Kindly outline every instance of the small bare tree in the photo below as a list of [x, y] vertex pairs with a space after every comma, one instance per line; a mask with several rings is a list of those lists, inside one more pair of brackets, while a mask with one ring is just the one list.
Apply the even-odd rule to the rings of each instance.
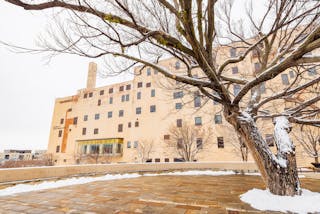
[[143, 163], [147, 161], [149, 159], [150, 155], [153, 151], [154, 145], [154, 141], [152, 140], [143, 140], [139, 142], [137, 148], [136, 148], [138, 155], [139, 161]]
[[301, 145], [308, 156], [314, 158], [315, 163], [319, 164], [320, 150], [320, 129], [308, 126], [302, 126], [300, 127], [300, 131], [298, 134], [294, 134], [294, 135], [297, 140]]
[[196, 155], [200, 153], [205, 148], [209, 141], [212, 135], [212, 130], [209, 128], [204, 129], [202, 126], [197, 126], [186, 123], [184, 123], [180, 126], [172, 125], [169, 130], [170, 137], [167, 141], [169, 147], [173, 147], [178, 155], [185, 161], [192, 161], [196, 160]]

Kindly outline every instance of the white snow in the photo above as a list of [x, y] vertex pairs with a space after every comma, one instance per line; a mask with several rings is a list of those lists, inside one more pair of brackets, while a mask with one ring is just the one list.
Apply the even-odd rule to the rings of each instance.
[[293, 151], [293, 145], [290, 139], [289, 135], [287, 131], [290, 127], [290, 126], [289, 122], [285, 116], [275, 117], [275, 124], [274, 131], [275, 139], [279, 149], [280, 154], [289, 153]]
[[191, 171], [173, 172], [166, 173], [156, 174], [153, 173], [149, 174], [148, 173], [143, 175], [144, 176], [156, 176], [167, 175], [172, 176], [170, 175], [177, 176], [183, 176], [190, 175], [188, 176], [196, 175], [200, 175], [217, 176], [228, 175], [232, 175], [236, 174], [235, 172], [231, 171], [217, 171], [207, 170], [203, 171], [197, 170], [193, 170]]
[[50, 189], [68, 186], [73, 185], [83, 184], [98, 181], [116, 180], [119, 179], [135, 178], [143, 176], [158, 176], [167, 175], [171, 176], [171, 175], [175, 176], [194, 175], [207, 175], [212, 176], [231, 175], [236, 173], [232, 171], [217, 171], [207, 170], [205, 171], [195, 170], [192, 171], [176, 172], [162, 173], [158, 174], [154, 173], [150, 173], [142, 175], [136, 173], [128, 174], [108, 174], [103, 176], [95, 177], [83, 177], [71, 178], [55, 181], [46, 181], [36, 184], [20, 184], [10, 187], [4, 189], [0, 189], [0, 196], [6, 196], [26, 192], [42, 190]]
[[113, 175], [109, 174], [103, 176], [95, 177], [84, 177], [72, 178], [55, 181], [45, 181], [38, 184], [20, 184], [0, 190], [0, 196], [5, 196], [20, 193], [34, 191], [50, 189], [68, 186], [72, 185], [83, 184], [96, 181], [117, 180], [117, 179], [134, 178], [142, 176], [136, 173], [131, 173], [133, 174], [117, 174]]
[[249, 204], [254, 208], [260, 210], [264, 210], [285, 212], [304, 213], [311, 213], [320, 212], [320, 193], [316, 192], [312, 192], [306, 189], [302, 189], [302, 195], [298, 196], [281, 196], [273, 195], [269, 190], [253, 189], [245, 193], [240, 196], [241, 200]]

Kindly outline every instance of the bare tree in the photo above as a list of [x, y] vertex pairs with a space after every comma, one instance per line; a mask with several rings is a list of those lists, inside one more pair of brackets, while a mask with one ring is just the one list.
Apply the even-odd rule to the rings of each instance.
[[318, 164], [319, 163], [320, 151], [320, 129], [308, 126], [300, 126], [300, 132], [294, 134], [295, 137], [301, 145], [308, 156], [314, 158], [314, 163]]
[[[59, 31], [52, 31], [52, 39], [41, 41], [46, 51], [50, 50], [54, 53], [69, 53], [93, 58], [104, 57], [116, 57], [126, 59], [129, 68], [138, 63], [156, 69], [166, 77], [195, 87], [205, 96], [222, 105], [225, 118], [234, 128], [250, 151], [257, 164], [267, 188], [274, 194], [283, 195], [301, 194], [294, 149], [288, 133], [292, 123], [320, 126], [320, 120], [312, 119], [315, 114], [319, 114], [319, 105], [320, 95], [305, 92], [319, 84], [320, 78], [312, 69], [320, 61], [320, 57], [308, 54], [320, 47], [320, 34], [319, 15], [320, 1], [296, 0], [265, 0], [263, 6], [260, 1], [238, 1], [237, 12], [240, 6], [246, 10], [240, 17], [233, 13], [234, 6], [233, 1], [201, 0], [159, 0], [141, 1], [137, 0], [79, 1], [68, 1], [58, 0], [52, 1], [4, 0], [27, 10], [42, 10], [50, 8], [58, 8], [69, 11], [71, 17], [58, 23]], [[271, 151], [259, 130], [256, 122], [262, 118], [275, 118], [275, 138], [278, 150], [276, 155]], [[260, 89], [265, 84], [273, 85], [278, 77], [286, 74], [291, 69], [295, 77], [290, 83], [277, 88], [275, 92], [263, 94]], [[184, 72], [177, 72], [157, 64], [158, 60], [167, 56], [177, 57], [184, 67]], [[250, 68], [246, 67], [243, 76], [229, 75], [230, 68], [249, 61], [255, 65]], [[282, 103], [284, 99], [292, 105], [288, 110], [271, 109], [268, 113], [261, 113], [264, 108], [270, 104], [276, 106]], [[196, 79], [192, 74], [192, 70], [199, 70], [202, 75]], [[258, 6], [262, 7], [258, 14], [252, 9]]]
[[212, 130], [209, 128], [205, 128], [201, 126], [192, 125], [188, 123], [184, 123], [178, 126], [175, 124], [171, 126], [168, 132], [169, 134], [169, 139], [165, 141], [169, 147], [173, 148], [180, 157], [185, 161], [192, 161], [196, 160], [196, 156], [205, 149], [208, 143], [212, 136]]
[[154, 141], [152, 140], [143, 140], [139, 142], [136, 149], [138, 154], [139, 161], [143, 163], [147, 161], [150, 157], [150, 155], [153, 151], [154, 147]]

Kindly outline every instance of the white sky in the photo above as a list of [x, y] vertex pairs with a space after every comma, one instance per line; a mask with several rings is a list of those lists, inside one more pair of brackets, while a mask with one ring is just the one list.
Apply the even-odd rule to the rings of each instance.
[[[0, 104], [0, 152], [6, 149], [46, 149], [47, 147], [55, 98], [67, 96], [75, 94], [77, 90], [85, 87], [88, 63], [94, 60], [76, 56], [66, 55], [61, 55], [52, 59], [48, 65], [44, 54], [21, 54], [14, 53], [7, 48], [0, 45], [0, 95], [1, 99]], [[47, 11], [33, 12], [27, 11], [0, 0], [0, 40], [24, 47], [31, 47], [35, 48], [35, 42], [40, 33], [43, 33], [50, 18]], [[105, 85], [111, 80], [103, 80], [99, 79], [97, 85]], [[112, 79], [111, 82], [120, 81], [124, 79], [121, 77], [116, 79]]]

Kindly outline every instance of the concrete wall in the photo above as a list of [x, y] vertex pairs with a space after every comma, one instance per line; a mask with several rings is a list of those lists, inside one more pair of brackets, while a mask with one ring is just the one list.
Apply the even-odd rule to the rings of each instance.
[[91, 174], [114, 173], [142, 172], [155, 172], [171, 170], [203, 170], [207, 169], [220, 170], [237, 170], [252, 171], [257, 170], [255, 163], [251, 162], [244, 163], [240, 162], [203, 162], [193, 163], [184, 162], [180, 163], [154, 163], [132, 164], [105, 164], [77, 165], [63, 166], [41, 167], [12, 168], [8, 169], [0, 169], [0, 183], [17, 182], [33, 180], [40, 180], [45, 179], [66, 177], [80, 175]]

